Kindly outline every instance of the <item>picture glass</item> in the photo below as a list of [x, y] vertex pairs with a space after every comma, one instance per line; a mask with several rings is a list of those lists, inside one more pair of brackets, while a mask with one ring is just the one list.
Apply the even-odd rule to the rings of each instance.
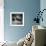
[[24, 12], [11, 12], [10, 15], [10, 24], [13, 26], [24, 26]]

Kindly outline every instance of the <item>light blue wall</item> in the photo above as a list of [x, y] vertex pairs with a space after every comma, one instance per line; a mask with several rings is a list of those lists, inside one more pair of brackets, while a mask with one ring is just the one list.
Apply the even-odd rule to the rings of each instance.
[[[40, 6], [40, 0], [4, 0], [4, 32], [5, 38], [4, 36], [5, 40], [10, 41], [17, 41], [21, 38], [25, 36], [32, 28], [32, 24], [35, 24], [31, 21], [33, 21], [34, 17], [36, 17], [35, 11], [36, 13], [37, 9], [39, 12]], [[19, 12], [17, 11], [24, 12], [24, 26], [20, 27], [16, 27], [12, 26], [14, 27], [10, 26], [10, 12]]]
[[[46, 11], [44, 11], [42, 17], [43, 17], [43, 21], [44, 22], [40, 21], [40, 25], [45, 26], [46, 28]], [[46, 0], [41, 0], [40, 3], [40, 10], [43, 11], [41, 10], [46, 9]]]

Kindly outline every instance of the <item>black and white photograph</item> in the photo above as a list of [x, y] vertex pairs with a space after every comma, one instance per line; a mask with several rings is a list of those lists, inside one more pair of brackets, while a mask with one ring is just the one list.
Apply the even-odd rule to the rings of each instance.
[[24, 12], [10, 12], [10, 22], [11, 26], [24, 26]]

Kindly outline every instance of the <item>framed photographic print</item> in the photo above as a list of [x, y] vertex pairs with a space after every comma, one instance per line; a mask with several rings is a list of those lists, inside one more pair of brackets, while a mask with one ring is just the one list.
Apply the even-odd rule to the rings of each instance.
[[24, 12], [10, 12], [10, 25], [13, 26], [24, 26]]

